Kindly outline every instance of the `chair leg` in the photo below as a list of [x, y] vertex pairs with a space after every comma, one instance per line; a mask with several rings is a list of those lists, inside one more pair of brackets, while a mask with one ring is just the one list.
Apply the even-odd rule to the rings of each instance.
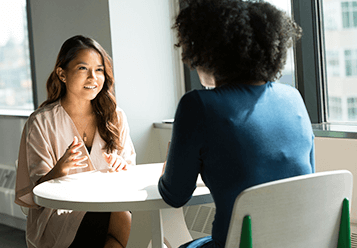
[[339, 235], [338, 244], [337, 248], [351, 248], [351, 239], [350, 222], [349, 203], [349, 201], [346, 197], [343, 202], [343, 205], [341, 217]]
[[239, 248], [253, 248], [252, 241], [252, 236], [251, 221], [251, 217], [248, 215], [244, 217], [243, 222], [241, 234], [240, 244]]

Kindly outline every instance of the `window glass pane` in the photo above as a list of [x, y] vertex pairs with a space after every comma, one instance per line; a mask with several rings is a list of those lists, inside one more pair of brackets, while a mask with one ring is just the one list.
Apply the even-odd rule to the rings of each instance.
[[342, 105], [341, 98], [337, 97], [329, 97], [329, 109], [330, 107], [329, 116], [330, 118], [336, 120], [341, 121], [342, 119]]
[[348, 98], [347, 100], [348, 106], [348, 119], [351, 121], [357, 121], [357, 98], [353, 97], [352, 98]]
[[339, 0], [323, 0], [323, 8], [324, 24], [334, 22], [336, 27], [335, 29], [331, 29], [325, 26], [324, 36], [326, 54], [327, 86], [328, 108], [328, 121], [333, 122], [340, 121], [344, 122], [353, 121], [357, 121], [357, 43], [355, 42], [357, 38], [357, 0], [353, 1]]
[[[338, 28], [338, 24], [335, 19], [335, 14], [336, 10], [332, 4], [324, 6], [324, 26], [326, 30], [335, 30]], [[345, 20], [344, 23], [343, 25], [345, 25]], [[347, 16], [346, 19], [348, 19]]]
[[0, 0], [1, 5], [0, 12], [0, 23], [2, 24], [0, 27], [0, 109], [11, 110], [34, 110], [32, 88], [29, 49], [27, 24], [26, 9], [26, 0]]
[[339, 55], [338, 51], [326, 51], [327, 57], [326, 61], [327, 63], [328, 72], [328, 76], [332, 76], [330, 77], [336, 76], [340, 76], [340, 70]]
[[[342, 2], [341, 4], [343, 25], [344, 28], [348, 28], [350, 26], [350, 22], [349, 18], [350, 20], [349, 13], [349, 3], [347, 2]], [[327, 2], [332, 2], [330, 1], [324, 0]]]

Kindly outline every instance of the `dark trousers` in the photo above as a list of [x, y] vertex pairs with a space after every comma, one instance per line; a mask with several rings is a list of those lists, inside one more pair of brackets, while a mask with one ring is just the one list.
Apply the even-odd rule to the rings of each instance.
[[108, 229], [111, 212], [87, 212], [84, 217], [78, 229], [74, 240], [68, 248], [84, 248], [82, 247], [91, 248], [100, 248], [104, 247], [106, 240]]

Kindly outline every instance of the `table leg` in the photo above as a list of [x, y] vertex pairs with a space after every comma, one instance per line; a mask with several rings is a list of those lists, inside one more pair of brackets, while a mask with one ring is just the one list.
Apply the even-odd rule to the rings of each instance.
[[128, 243], [126, 248], [145, 248], [149, 247], [156, 248], [164, 248], [163, 237], [163, 230], [162, 225], [161, 210], [154, 210], [152, 211], [136, 211], [132, 212], [132, 221], [130, 234]]
[[183, 208], [173, 209], [175, 208], [164, 209], [149, 211], [136, 211], [132, 212], [132, 221], [131, 230], [128, 243], [127, 248], [145, 248], [149, 247], [156, 248], [164, 248], [164, 237], [168, 242], [168, 247], [174, 248], [192, 240], [192, 238], [187, 228], [183, 212]]
[[147, 248], [152, 238], [151, 229], [151, 215], [150, 211], [135, 211], [133, 212], [132, 213], [132, 221], [130, 234], [127, 246], [127, 248]]
[[161, 212], [163, 223], [164, 236], [172, 248], [178, 247], [183, 244], [192, 240], [192, 238], [188, 230], [184, 217], [183, 209], [182, 207], [177, 209], [173, 208], [162, 209]]
[[161, 210], [155, 210], [151, 211], [151, 222], [152, 242], [152, 247], [155, 248], [164, 248], [164, 236], [162, 220]]

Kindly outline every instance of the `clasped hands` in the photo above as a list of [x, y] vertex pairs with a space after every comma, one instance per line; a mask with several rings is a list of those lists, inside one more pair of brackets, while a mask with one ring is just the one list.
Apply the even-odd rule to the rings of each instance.
[[[88, 156], [81, 156], [82, 152], [77, 150], [84, 146], [84, 142], [79, 142], [77, 137], [75, 136], [73, 141], [68, 147], [64, 154], [61, 158], [56, 165], [62, 167], [62, 170], [68, 173], [69, 170], [73, 168], [83, 168], [89, 165], [81, 162], [88, 160]], [[107, 163], [109, 167], [114, 171], [127, 170], [127, 162], [115, 151], [109, 154], [105, 152], [102, 153], [103, 157]]]

